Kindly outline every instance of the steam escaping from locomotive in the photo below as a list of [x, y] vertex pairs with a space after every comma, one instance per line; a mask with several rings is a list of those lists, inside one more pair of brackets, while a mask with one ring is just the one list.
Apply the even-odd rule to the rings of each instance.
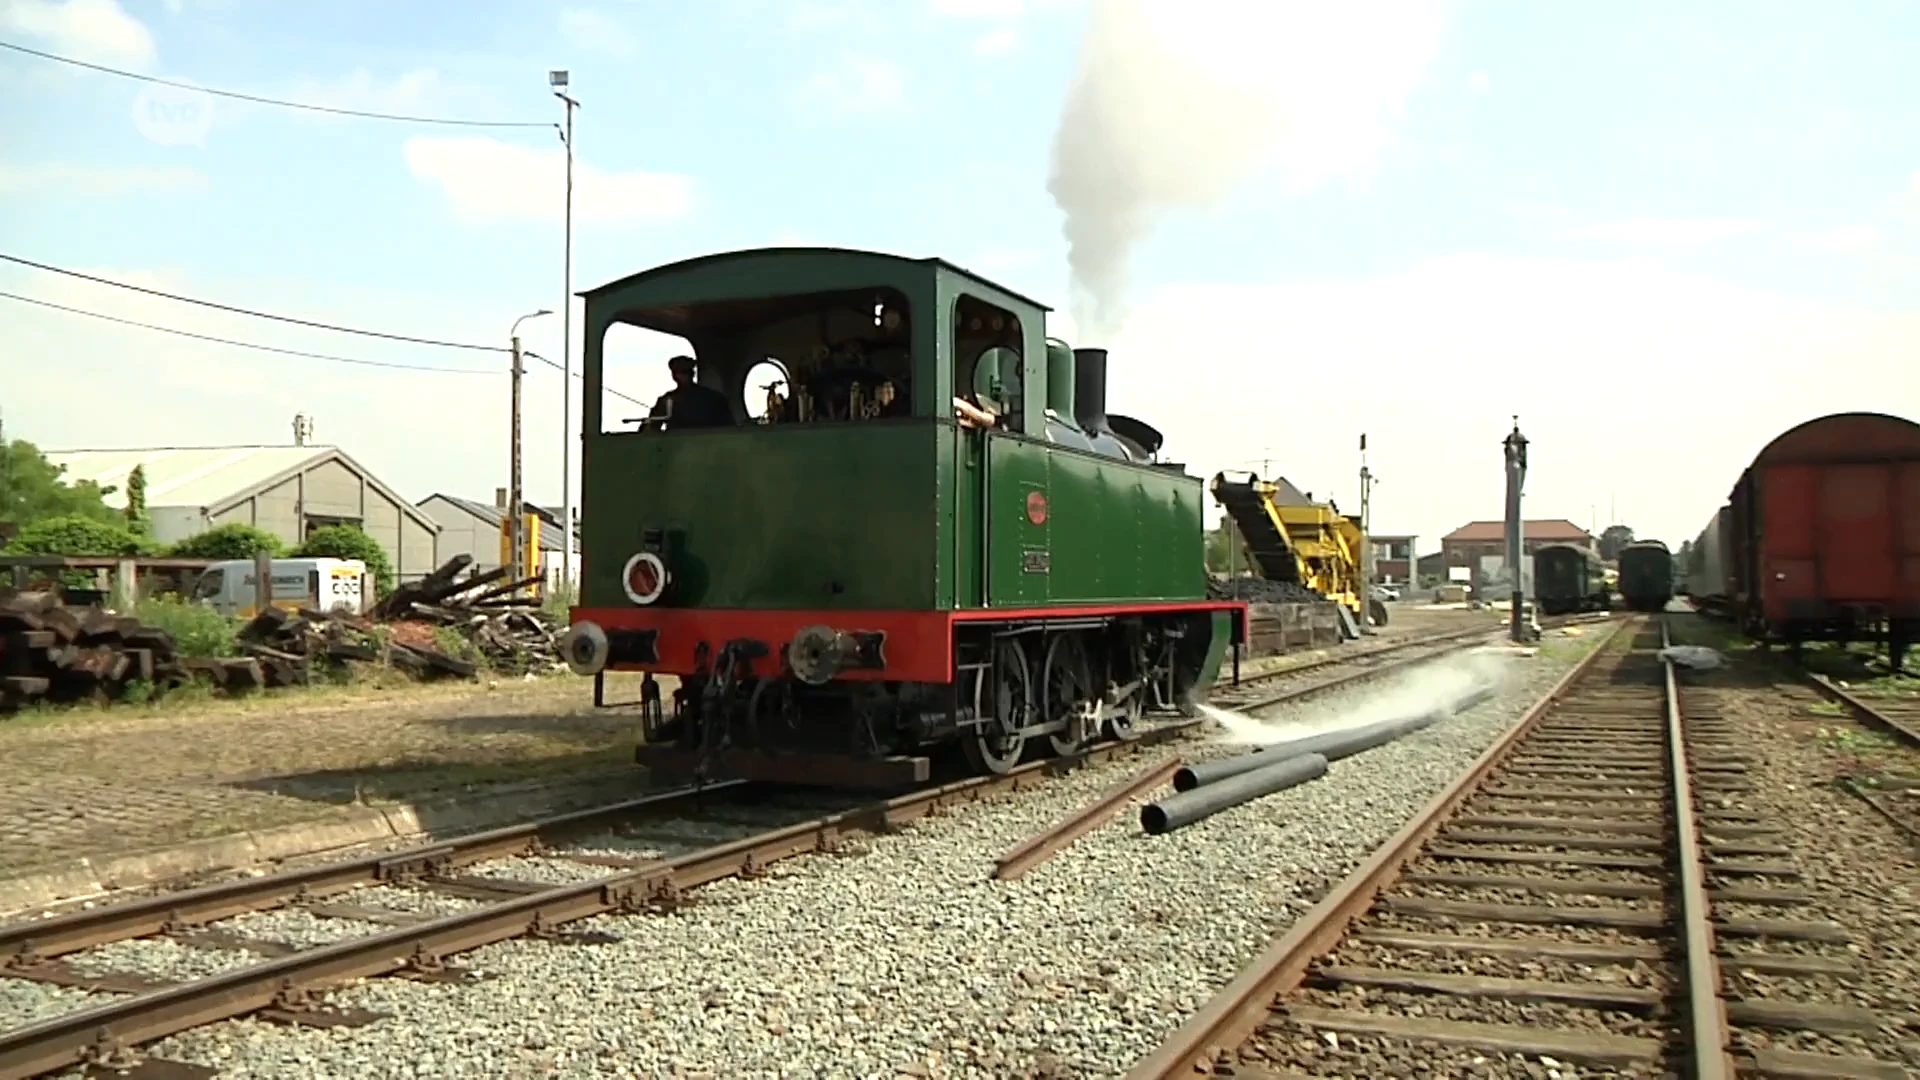
[[1427, 0], [1318, 4], [1289, 0], [1256, 5], [1237, 0], [1103, 0], [1093, 6], [1053, 143], [1049, 191], [1067, 219], [1072, 314], [1083, 338], [1111, 341], [1125, 317], [1131, 255], [1168, 211], [1207, 209], [1249, 178], [1278, 151], [1286, 188], [1301, 192], [1366, 166], [1386, 141], [1391, 117], [1439, 49], [1443, 27], [1441, 4]]
[[1201, 704], [1200, 711], [1220, 725], [1219, 740], [1229, 744], [1264, 746], [1364, 727], [1378, 722], [1411, 719], [1439, 708], [1453, 713], [1481, 695], [1505, 687], [1520, 669], [1510, 651], [1476, 650], [1420, 666], [1381, 685], [1359, 687], [1334, 699], [1305, 702], [1282, 717], [1254, 717]]

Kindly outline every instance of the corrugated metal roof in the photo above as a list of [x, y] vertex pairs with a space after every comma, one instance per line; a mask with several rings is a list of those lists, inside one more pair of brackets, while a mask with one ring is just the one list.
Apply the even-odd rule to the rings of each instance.
[[47, 452], [46, 459], [64, 469], [67, 482], [90, 481], [118, 489], [105, 500], [118, 508], [125, 505], [127, 479], [135, 467], [144, 467], [147, 505], [210, 507], [264, 486], [284, 474], [299, 470], [337, 451], [334, 446], [243, 446], [187, 448], [87, 449]]
[[[436, 493], [421, 501], [421, 506], [434, 499], [440, 499], [478, 519], [494, 530], [500, 529], [503, 515], [502, 509], [489, 503], [464, 498], [444, 493]], [[526, 509], [540, 515], [538, 543], [543, 551], [562, 551], [562, 534], [557, 520], [558, 515], [531, 503], [524, 503]]]
[[43, 452], [48, 462], [64, 468], [67, 482], [88, 481], [118, 489], [105, 500], [111, 505], [124, 508], [127, 479], [135, 467], [144, 467], [147, 503], [150, 508], [187, 506], [216, 514], [283, 479], [336, 458], [425, 527], [437, 533], [440, 526], [430, 516], [392, 490], [338, 447], [318, 445], [288, 446], [252, 446], [82, 449]]

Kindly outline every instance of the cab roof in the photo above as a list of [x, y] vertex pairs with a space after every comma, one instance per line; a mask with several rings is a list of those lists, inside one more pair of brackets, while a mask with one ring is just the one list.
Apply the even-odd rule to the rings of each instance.
[[708, 254], [647, 269], [578, 293], [592, 307], [611, 304], [624, 322], [643, 311], [651, 315], [644, 323], [664, 329], [680, 329], [694, 324], [693, 307], [711, 304], [744, 307], [772, 298], [889, 287], [919, 293], [915, 286], [944, 279], [951, 283], [963, 283], [987, 298], [1013, 302], [1045, 314], [1050, 307], [940, 258], [913, 258], [872, 251], [832, 247], [765, 247]]

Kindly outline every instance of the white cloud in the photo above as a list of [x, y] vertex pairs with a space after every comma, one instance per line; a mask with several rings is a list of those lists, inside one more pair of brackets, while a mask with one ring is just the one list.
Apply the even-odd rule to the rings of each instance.
[[[1147, 298], [1113, 340], [1074, 343], [1112, 346], [1111, 407], [1161, 428], [1171, 457], [1208, 476], [1273, 447], [1276, 472], [1355, 509], [1358, 433], [1369, 434], [1369, 464], [1384, 480], [1374, 495], [1380, 531], [1421, 533], [1423, 549], [1464, 520], [1501, 516], [1501, 441], [1515, 412], [1532, 442], [1527, 514], [1586, 522], [1593, 506], [1604, 520], [1612, 496], [1628, 525], [1675, 545], [1697, 533], [1759, 447], [1792, 424], [1830, 412], [1864, 408], [1920, 418], [1920, 382], [1910, 359], [1920, 353], [1920, 306], [1892, 312], [1804, 301], [1671, 272], [1644, 260], [1596, 262], [1463, 255], [1429, 260], [1400, 273], [1358, 280], [1174, 287]], [[1245, 395], [1269, 391], [1281, 377], [1349, 389], [1360, 409], [1293, 410], [1277, 428], [1269, 410], [1245, 406]]]
[[[439, 187], [461, 219], [479, 223], [513, 220], [559, 221], [564, 214], [565, 154], [563, 147], [536, 148], [473, 135], [469, 137], [418, 137], [407, 140], [403, 152], [413, 176]], [[609, 172], [575, 160], [573, 213], [577, 222], [603, 224], [655, 223], [682, 217], [691, 211], [694, 201], [694, 180], [685, 174], [643, 171]]]
[[974, 41], [973, 46], [975, 54], [983, 56], [996, 56], [1008, 53], [1019, 45], [1019, 37], [1018, 32], [1010, 28], [1002, 28], [983, 35]]
[[795, 102], [801, 110], [835, 113], [872, 113], [898, 110], [905, 105], [905, 72], [899, 65], [889, 60], [865, 57], [848, 57], [838, 69], [818, 73], [804, 83], [797, 92]]
[[638, 52], [640, 42], [627, 25], [599, 11], [588, 8], [567, 8], [560, 13], [559, 24], [560, 35], [574, 48], [589, 52], [597, 52], [618, 58], [630, 58]]
[[305, 78], [294, 81], [287, 90], [277, 95], [304, 104], [333, 109], [400, 114], [429, 112], [445, 91], [438, 72], [429, 68], [419, 68], [394, 77], [378, 76], [364, 69], [357, 69], [340, 77], [321, 80]]
[[1880, 250], [1883, 242], [1882, 234], [1877, 228], [1865, 225], [1848, 225], [1804, 233], [1798, 238], [1806, 245], [1821, 251], [1837, 254], [1865, 254]]
[[1484, 71], [1474, 71], [1468, 77], [1467, 82], [1470, 89], [1478, 93], [1484, 93], [1490, 89], [1492, 80], [1490, 74]]
[[1646, 248], [1665, 248], [1709, 245], [1766, 231], [1765, 223], [1751, 219], [1731, 218], [1659, 218], [1647, 217], [1587, 225], [1576, 231], [1586, 238]]
[[41, 41], [52, 51], [89, 62], [145, 69], [156, 60], [156, 47], [150, 32], [115, 0], [0, 0], [0, 29]]
[[206, 179], [197, 169], [181, 166], [143, 166], [111, 167], [48, 162], [35, 165], [16, 165], [0, 163], [0, 196], [38, 195], [55, 193], [97, 196], [115, 196], [138, 191], [157, 191], [195, 189], [205, 187]]
[[953, 18], [989, 20], [1015, 20], [1027, 15], [1078, 6], [1085, 0], [931, 0], [929, 8], [934, 15]]

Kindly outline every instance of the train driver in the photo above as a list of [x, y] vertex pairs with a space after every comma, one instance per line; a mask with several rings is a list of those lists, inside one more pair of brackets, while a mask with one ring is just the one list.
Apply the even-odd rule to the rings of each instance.
[[735, 420], [725, 394], [695, 382], [696, 363], [692, 357], [681, 355], [670, 358], [669, 367], [676, 388], [661, 395], [652, 407], [648, 422], [670, 430], [732, 426]]

